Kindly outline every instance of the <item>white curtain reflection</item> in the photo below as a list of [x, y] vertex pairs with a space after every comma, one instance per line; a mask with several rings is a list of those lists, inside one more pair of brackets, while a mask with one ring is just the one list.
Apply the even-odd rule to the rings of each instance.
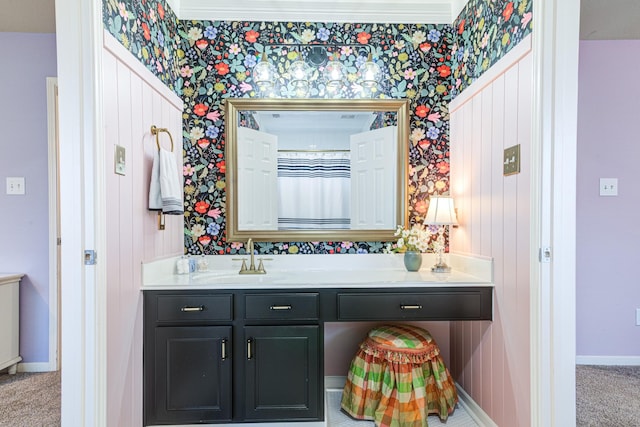
[[278, 229], [350, 229], [350, 152], [296, 152], [280, 152], [278, 156], [278, 178], [279, 208]]

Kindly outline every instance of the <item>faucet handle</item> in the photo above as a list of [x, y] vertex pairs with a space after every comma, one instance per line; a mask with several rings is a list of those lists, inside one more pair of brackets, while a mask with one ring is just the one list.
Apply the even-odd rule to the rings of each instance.
[[257, 268], [257, 271], [264, 273], [266, 273], [266, 270], [265, 272], [263, 261], [270, 261], [274, 259], [272, 258], [258, 258], [259, 264]]
[[232, 258], [233, 261], [242, 261], [242, 264], [240, 270], [241, 272], [247, 270], [246, 258]]

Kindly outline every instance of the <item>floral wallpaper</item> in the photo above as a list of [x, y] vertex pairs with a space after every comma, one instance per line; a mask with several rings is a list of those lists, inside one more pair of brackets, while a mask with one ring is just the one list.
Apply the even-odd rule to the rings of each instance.
[[[411, 222], [421, 222], [427, 210], [429, 195], [448, 192], [449, 163], [448, 141], [449, 129], [447, 105], [450, 98], [450, 63], [451, 27], [444, 25], [359, 24], [272, 22], [181, 21], [178, 31], [182, 39], [177, 51], [180, 73], [176, 86], [185, 103], [184, 118], [185, 240], [186, 252], [193, 254], [233, 254], [245, 251], [242, 243], [225, 241], [226, 220], [225, 163], [224, 155], [225, 135], [222, 101], [229, 97], [252, 97], [261, 96], [251, 77], [251, 71], [265, 53], [282, 77], [299, 54], [306, 57], [314, 52], [311, 45], [322, 44], [347, 67], [348, 82], [340, 97], [408, 98], [411, 102], [410, 135], [409, 205]], [[374, 253], [383, 251], [383, 242], [259, 242], [255, 248], [261, 253]], [[383, 71], [383, 79], [378, 91], [364, 94], [357, 82], [356, 71], [371, 52]], [[333, 96], [326, 88], [322, 79], [315, 72], [308, 97], [325, 98]], [[283, 78], [278, 92], [281, 97], [294, 97]], [[295, 43], [295, 49], [281, 45]]]
[[179, 72], [176, 61], [177, 57], [176, 52], [179, 39], [177, 32], [178, 19], [165, 0], [103, 0], [103, 26], [164, 83], [175, 91]]
[[532, 14], [532, 6], [533, 0], [470, 0], [453, 25], [454, 31], [454, 38], [451, 50], [452, 54], [452, 97], [454, 98], [501, 58], [531, 32], [533, 27]]
[[[168, 86], [185, 100], [183, 139], [185, 194], [185, 252], [193, 254], [232, 254], [244, 252], [243, 244], [225, 240], [226, 212], [223, 99], [229, 97], [261, 97], [251, 78], [251, 70], [265, 54], [282, 75], [300, 53], [305, 59], [314, 53], [311, 45], [321, 44], [347, 67], [349, 84], [337, 95], [343, 97], [407, 98], [411, 100], [410, 137], [409, 204], [411, 224], [420, 223], [426, 212], [429, 196], [448, 192], [449, 158], [449, 126], [448, 103], [532, 31], [532, 0], [470, 0], [453, 25], [259, 22], [179, 21], [165, 0], [103, 0], [103, 20], [105, 28]], [[260, 253], [374, 253], [384, 251], [382, 242], [276, 242], [257, 244]], [[376, 93], [363, 93], [357, 83], [356, 70], [369, 53], [383, 69], [383, 81]], [[317, 72], [313, 74], [309, 97], [320, 98], [331, 96]], [[283, 76], [277, 96], [290, 97], [293, 91], [284, 84]], [[296, 43], [295, 49], [287, 49], [278, 45]]]

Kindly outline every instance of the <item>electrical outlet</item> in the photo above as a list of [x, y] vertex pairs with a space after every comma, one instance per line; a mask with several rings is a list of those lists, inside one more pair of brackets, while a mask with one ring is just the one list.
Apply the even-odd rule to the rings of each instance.
[[640, 308], [639, 308], [637, 309], [636, 310], [636, 326], [640, 326]]
[[6, 177], [6, 195], [25, 195], [25, 177]]
[[520, 144], [504, 149], [503, 160], [503, 175], [506, 176], [515, 174], [520, 173]]
[[618, 178], [600, 178], [600, 193], [599, 191], [600, 196], [618, 196]]

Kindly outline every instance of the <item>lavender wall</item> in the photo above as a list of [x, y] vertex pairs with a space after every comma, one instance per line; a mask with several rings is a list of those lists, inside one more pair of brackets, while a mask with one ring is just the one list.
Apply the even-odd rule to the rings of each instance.
[[[20, 293], [20, 351], [24, 362], [48, 362], [49, 295], [48, 264], [48, 175], [46, 77], [56, 76], [56, 55], [55, 34], [0, 33], [0, 57], [4, 58], [0, 74], [0, 271], [24, 273]], [[25, 177], [26, 194], [22, 196], [6, 195], [6, 180], [8, 176]]]
[[[640, 326], [635, 326], [635, 310], [640, 307], [640, 287], [636, 269], [640, 256], [640, 223], [637, 218], [640, 205], [640, 174], [638, 166], [640, 159], [640, 147], [638, 135], [638, 125], [640, 117], [640, 81], [636, 76], [640, 63], [640, 40], [630, 41], [584, 41], [580, 42], [578, 125], [577, 212], [577, 356], [640, 356]], [[619, 195], [615, 197], [599, 197], [599, 180], [603, 178], [619, 178]]]

